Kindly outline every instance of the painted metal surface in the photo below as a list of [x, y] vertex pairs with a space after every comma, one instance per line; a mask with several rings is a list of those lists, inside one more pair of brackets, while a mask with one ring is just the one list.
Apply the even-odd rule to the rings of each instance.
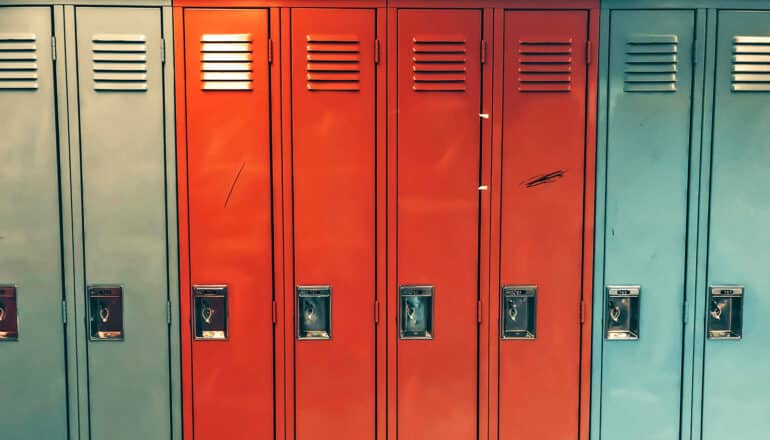
[[431, 438], [454, 439], [472, 439], [477, 437], [478, 409], [478, 286], [479, 211], [481, 108], [481, 10], [398, 10], [396, 99], [397, 103], [397, 205], [396, 222], [397, 286], [412, 285], [433, 286], [433, 335], [429, 340], [397, 340], [396, 372], [397, 438], [404, 440]]
[[[770, 11], [723, 11], [716, 12], [717, 26], [713, 108], [713, 129], [711, 143], [711, 169], [708, 246], [707, 285], [740, 285], [744, 286], [742, 339], [705, 339], [702, 423], [701, 439], [708, 440], [730, 437], [752, 440], [764, 439], [770, 431], [770, 422], [767, 417], [770, 412], [770, 383], [767, 379], [770, 362], [767, 340], [770, 328], [766, 318], [770, 312], [770, 280], [767, 275], [770, 264], [770, 232], [767, 227], [770, 216], [770, 197], [767, 190], [770, 185], [770, 149], [767, 132], [767, 111], [770, 98], [768, 80], [770, 68]], [[711, 301], [707, 299], [701, 311], [705, 320], [712, 311]], [[708, 298], [708, 290], [696, 293]]]
[[0, 388], [4, 397], [0, 401], [0, 437], [11, 439], [67, 439], [67, 398], [62, 303], [63, 299], [62, 258], [59, 207], [58, 155], [55, 85], [51, 39], [53, 32], [52, 7], [38, 6], [34, 7], [0, 7], [0, 112], [4, 127], [0, 142], [0, 204], [4, 207], [0, 213], [0, 285], [15, 286], [16, 305], [12, 304], [10, 296], [0, 299], [0, 314], [3, 320], [19, 329], [15, 341], [0, 334]]
[[166, 164], [164, 114], [164, 70], [162, 64], [161, 8], [120, 8], [78, 7], [74, 9], [77, 66], [77, 82], [80, 173], [82, 209], [84, 283], [78, 286], [81, 296], [89, 285], [120, 285], [123, 293], [124, 336], [122, 340], [87, 342], [88, 404], [81, 402], [81, 411], [88, 412], [91, 438], [133, 439], [138, 438], [167, 438], [171, 436], [170, 321], [168, 250]]
[[[375, 392], [376, 332], [374, 316], [375, 304], [375, 156], [376, 150], [375, 11], [370, 9], [296, 9], [291, 10], [291, 97], [294, 287], [298, 295], [308, 286], [326, 286], [328, 311], [329, 331], [326, 336], [308, 338], [296, 332], [294, 346], [294, 389], [295, 439], [375, 438]], [[322, 303], [306, 299], [294, 303], [297, 329], [305, 323], [311, 330]]]
[[[227, 332], [225, 340], [196, 339], [196, 335], [184, 342], [192, 346], [192, 394], [194, 439], [233, 438], [268, 438], [273, 436], [273, 336], [272, 307], [273, 291], [269, 91], [268, 52], [268, 15], [266, 10], [223, 10], [189, 9], [184, 12], [186, 119], [187, 192], [189, 207], [189, 253], [190, 286], [217, 284], [227, 287], [227, 304], [222, 303], [213, 313], [227, 316]], [[191, 303], [192, 320], [206, 310]], [[191, 295], [191, 291], [182, 291], [180, 295]]]
[[[688, 220], [688, 168], [690, 164], [695, 12], [690, 10], [662, 11], [610, 11], [604, 22], [609, 44], [605, 52], [607, 74], [606, 95], [606, 144], [601, 147], [602, 168], [597, 193], [602, 196], [603, 208], [598, 214], [597, 266], [596, 270], [594, 331], [601, 350], [594, 365], [595, 438], [678, 439], [680, 434], [683, 344], [683, 322]], [[607, 285], [640, 285], [640, 327], [638, 340], [608, 340], [603, 337], [608, 317]]]
[[[534, 321], [531, 332], [523, 338], [506, 340], [499, 335], [499, 438], [529, 438], [556, 439], [577, 438], [580, 397], [581, 318], [584, 184], [585, 179], [588, 15], [587, 11], [506, 11], [504, 25], [502, 152], [500, 287], [529, 291], [521, 285], [529, 285], [537, 297], [528, 311], [523, 306], [523, 302], [509, 295], [500, 302], [500, 326], [528, 319]], [[554, 129], [554, 114], [559, 114], [558, 129]], [[547, 423], [556, 418], [560, 423]]]

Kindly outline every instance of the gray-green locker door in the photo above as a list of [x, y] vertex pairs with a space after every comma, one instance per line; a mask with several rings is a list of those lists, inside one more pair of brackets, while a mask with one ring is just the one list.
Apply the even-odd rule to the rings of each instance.
[[610, 14], [609, 80], [606, 161], [606, 181], [599, 183], [599, 193], [606, 196], [604, 231], [604, 248], [597, 249], [597, 262], [603, 258], [603, 279], [597, 279], [596, 300], [604, 306], [594, 327], [602, 336], [600, 376], [593, 379], [601, 382], [600, 405], [600, 432], [592, 434], [594, 438], [605, 440], [678, 440], [680, 425], [680, 396], [682, 381], [683, 322], [688, 198], [688, 169], [691, 138], [692, 57], [695, 19], [694, 11], [616, 11]]
[[62, 316], [62, 284], [59, 184], [54, 77], [52, 54], [52, 12], [50, 7], [0, 7], [0, 168], [0, 287], [0, 415], [0, 439], [12, 440], [67, 439], [67, 415], [64, 332]]
[[84, 268], [87, 330], [88, 381], [91, 440], [169, 439], [170, 435], [169, 331], [167, 313], [168, 292], [165, 153], [164, 134], [164, 99], [161, 8], [79, 7], [75, 9], [82, 191]]
[[718, 26], [713, 128], [710, 218], [708, 253], [708, 287], [704, 313], [708, 331], [705, 343], [702, 440], [740, 439], [745, 440], [766, 440], [770, 434], [770, 320], [770, 191], [770, 12], [753, 12], [719, 11]]

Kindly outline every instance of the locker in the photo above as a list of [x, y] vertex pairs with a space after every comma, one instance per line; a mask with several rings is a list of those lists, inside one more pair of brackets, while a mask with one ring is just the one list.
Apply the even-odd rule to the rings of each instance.
[[397, 101], [395, 124], [396, 158], [395, 207], [395, 242], [396, 252], [395, 270], [396, 284], [390, 294], [395, 295], [397, 330], [389, 338], [397, 338], [395, 357], [395, 411], [398, 438], [403, 440], [426, 439], [473, 439], [477, 437], [478, 409], [478, 373], [479, 239], [482, 78], [481, 71], [482, 10], [418, 10], [398, 9], [392, 16], [397, 21], [395, 90], [390, 91]]
[[714, 71], [713, 97], [713, 127], [710, 146], [703, 147], [711, 151], [710, 204], [708, 208], [708, 225], [706, 278], [707, 286], [696, 294], [705, 300], [699, 309], [706, 323], [704, 352], [701, 440], [709, 440], [730, 437], [752, 440], [764, 439], [770, 431], [767, 415], [770, 411], [770, 382], [767, 378], [770, 362], [767, 337], [770, 327], [766, 318], [770, 312], [770, 282], [768, 278], [770, 235], [766, 226], [770, 218], [770, 178], [767, 171], [770, 166], [767, 121], [770, 86], [767, 81], [770, 70], [770, 11], [734, 11], [720, 10], [711, 13], [710, 18], [716, 18], [716, 53]]
[[[584, 10], [561, 11], [555, 10], [526, 11], [510, 10], [505, 12], [503, 38], [502, 149], [501, 166], [500, 272], [499, 333], [499, 438], [565, 439], [578, 437], [580, 400], [581, 326], [580, 312], [583, 278], [584, 203], [585, 181], [586, 158], [594, 146], [587, 145], [586, 118], [588, 90], [588, 46], [589, 12]], [[558, 129], [554, 129], [554, 115], [558, 115]]]
[[46, 6], [12, 7], [0, 7], [0, 117], [4, 126], [0, 140], [0, 205], [4, 206], [0, 213], [0, 372], [0, 388], [4, 397], [0, 401], [0, 423], [3, 439], [66, 439], [68, 431], [64, 333], [62, 318], [63, 289], [58, 160], [55, 78], [51, 39], [53, 35], [53, 8]]
[[191, 349], [190, 375], [192, 413], [187, 415], [193, 426], [190, 439], [229, 439], [272, 438], [274, 430], [273, 379], [273, 325], [272, 321], [273, 281], [271, 187], [270, 79], [268, 65], [268, 13], [266, 9], [240, 9], [218, 10], [188, 8], [183, 11], [184, 29], [177, 29], [177, 38], [185, 42], [177, 48], [184, 50], [185, 84], [178, 89], [186, 98], [186, 114], [178, 114], [186, 131], [186, 139], [180, 138], [180, 157], [186, 156], [186, 162], [179, 160], [179, 175], [186, 174], [186, 184], [180, 187], [181, 201], [187, 203], [187, 224], [180, 224], [181, 236], [187, 236], [189, 280], [183, 280], [182, 303], [188, 305], [192, 318], [184, 342]]
[[68, 69], [74, 77], [69, 88], [73, 170], [72, 176], [77, 310], [78, 326], [77, 354], [82, 363], [78, 371], [79, 408], [81, 436], [112, 439], [171, 438], [172, 431], [172, 404], [178, 396], [171, 394], [175, 387], [171, 375], [173, 338], [172, 317], [176, 315], [168, 291], [176, 291], [176, 241], [174, 208], [176, 199], [166, 192], [173, 182], [173, 155], [167, 155], [166, 114], [173, 114], [165, 93], [168, 89], [164, 59], [163, 13], [160, 7], [131, 8], [69, 6], [65, 11], [72, 34], [68, 42]]
[[600, 82], [604, 101], [599, 126], [606, 133], [599, 149], [597, 195], [597, 231], [594, 304], [593, 437], [599, 439], [679, 439], [680, 431], [684, 332], [685, 282], [687, 266], [688, 195], [690, 151], [698, 152], [691, 133], [693, 123], [694, 43], [696, 36], [696, 15], [694, 10], [609, 10], [603, 16], [603, 58], [607, 67]]
[[375, 438], [376, 334], [374, 315], [376, 297], [375, 272], [376, 239], [375, 234], [376, 80], [375, 63], [376, 11], [372, 9], [336, 9], [292, 8], [291, 13], [291, 107], [293, 222], [294, 291], [285, 294], [294, 296], [294, 439]]

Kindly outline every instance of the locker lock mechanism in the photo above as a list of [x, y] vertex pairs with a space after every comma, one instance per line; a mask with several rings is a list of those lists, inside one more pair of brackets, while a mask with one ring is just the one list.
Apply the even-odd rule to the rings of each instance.
[[10, 285], [0, 285], [0, 342], [5, 341], [18, 341], [18, 322], [16, 286]]
[[331, 286], [325, 285], [321, 286], [297, 286], [296, 291], [297, 298], [296, 304], [297, 340], [327, 340], [331, 339], [332, 328], [331, 327], [331, 295], [332, 291]]
[[719, 285], [709, 287], [708, 322], [707, 335], [709, 339], [717, 339], [738, 340], [742, 338], [743, 314], [743, 307], [744, 287], [735, 285]]
[[123, 321], [123, 296], [122, 287], [117, 285], [97, 285], [87, 287], [88, 296], [89, 316], [89, 332], [90, 340], [95, 341], [118, 341], [123, 340], [124, 336]]
[[640, 286], [607, 286], [607, 313], [605, 326], [607, 339], [616, 340], [635, 340], [639, 339]]
[[192, 288], [193, 293], [194, 313], [195, 318], [193, 322], [194, 328], [194, 338], [197, 340], [226, 340], [228, 336], [228, 287], [225, 285], [197, 285]]
[[404, 340], [415, 339], [419, 339], [426, 340], [433, 339], [433, 306], [434, 286], [401, 286], [399, 291], [400, 295], [400, 338]]
[[531, 285], [507, 285], [502, 288], [501, 316], [500, 320], [501, 324], [501, 338], [505, 340], [510, 339], [536, 339], [536, 310], [537, 286]]

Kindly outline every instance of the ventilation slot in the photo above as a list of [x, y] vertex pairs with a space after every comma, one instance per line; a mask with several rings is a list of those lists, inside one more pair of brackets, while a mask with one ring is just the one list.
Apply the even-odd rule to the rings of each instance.
[[219, 91], [228, 90], [252, 90], [252, 64], [253, 58], [251, 34], [204, 34], [201, 39], [201, 58], [202, 64], [201, 71], [202, 89]]
[[38, 72], [36, 38], [35, 34], [29, 33], [0, 33], [0, 90], [34, 90], [38, 88]]
[[634, 35], [627, 41], [624, 76], [624, 92], [675, 92], [677, 88], [678, 40], [678, 35], [645, 35]]
[[766, 36], [735, 36], [734, 43], [732, 73], [732, 90], [738, 92], [765, 92], [770, 91], [770, 37]]
[[136, 34], [97, 34], [92, 37], [94, 89], [98, 91], [147, 91], [147, 49], [145, 36]]
[[567, 92], [571, 91], [573, 51], [571, 38], [562, 40], [540, 41], [519, 41], [518, 73], [518, 90], [522, 92]]
[[412, 59], [413, 81], [413, 90], [420, 92], [461, 92], [466, 90], [466, 67], [467, 59], [466, 40], [461, 36], [426, 36], [413, 38], [413, 55]]
[[354, 35], [307, 35], [306, 56], [306, 67], [307, 89], [311, 91], [360, 91], [360, 72], [361, 55], [360, 50], [360, 40]]

